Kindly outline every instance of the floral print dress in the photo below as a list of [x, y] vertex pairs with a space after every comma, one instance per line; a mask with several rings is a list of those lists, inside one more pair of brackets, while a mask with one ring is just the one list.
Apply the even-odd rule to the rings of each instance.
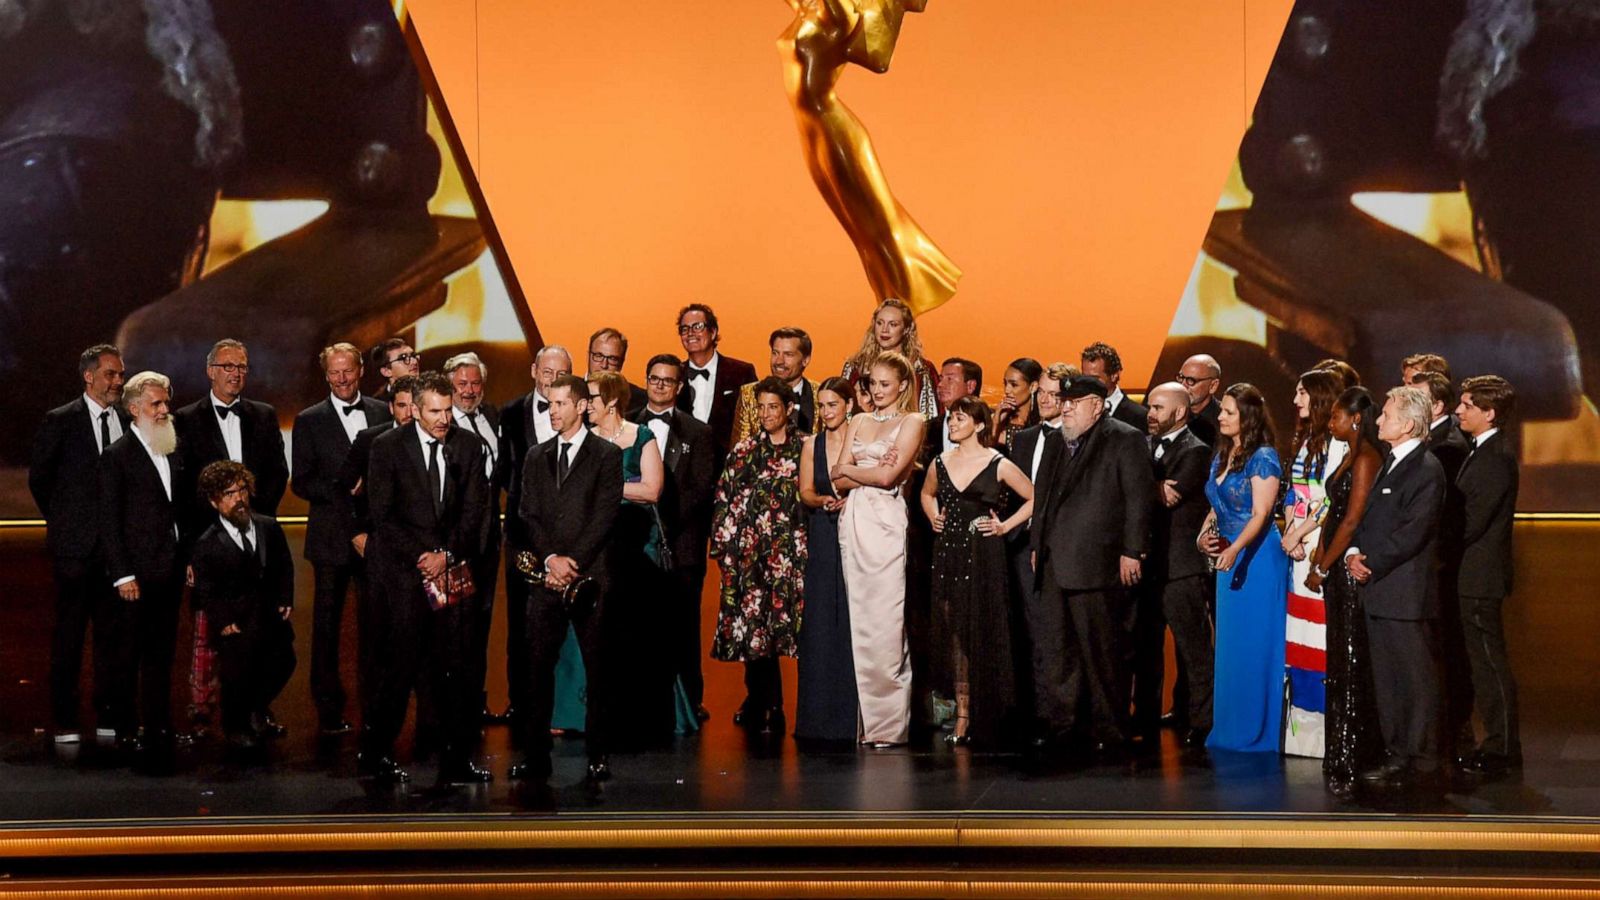
[[764, 431], [739, 443], [729, 454], [715, 494], [711, 553], [721, 570], [720, 608], [711, 657], [725, 661], [743, 661], [797, 655], [797, 639], [803, 607], [803, 575], [807, 560], [806, 518], [797, 487], [802, 441], [793, 435], [781, 445], [773, 445]]

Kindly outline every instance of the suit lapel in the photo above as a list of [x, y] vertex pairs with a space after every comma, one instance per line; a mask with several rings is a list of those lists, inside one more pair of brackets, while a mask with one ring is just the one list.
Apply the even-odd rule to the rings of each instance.
[[430, 508], [437, 510], [438, 506], [437, 498], [438, 494], [437, 486], [428, 477], [426, 456], [423, 452], [421, 444], [414, 434], [415, 425], [409, 426], [414, 432], [404, 436], [403, 441], [406, 447], [406, 452], [412, 463], [414, 472], [420, 473], [419, 477], [426, 496], [430, 502]]

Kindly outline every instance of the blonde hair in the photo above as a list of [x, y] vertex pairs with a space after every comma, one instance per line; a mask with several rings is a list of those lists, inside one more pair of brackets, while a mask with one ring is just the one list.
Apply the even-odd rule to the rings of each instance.
[[[874, 309], [861, 344], [856, 353], [846, 363], [846, 371], [864, 375], [878, 361], [881, 355], [891, 352], [898, 352], [910, 365], [913, 372], [923, 359], [923, 349], [912, 310], [904, 301], [894, 298], [888, 298], [880, 302]], [[884, 351], [878, 346], [875, 334], [875, 322], [878, 314], [887, 308], [894, 308], [900, 310], [906, 322], [906, 328], [899, 347], [894, 351]]]
[[[907, 413], [918, 411], [918, 400], [912, 364], [904, 355], [894, 351], [886, 351], [879, 355], [870, 366], [875, 367], [881, 366], [892, 369], [905, 385], [905, 389], [902, 393], [896, 406], [896, 412]], [[864, 372], [870, 379], [871, 368]]]
[[322, 349], [318, 356], [319, 366], [325, 373], [328, 368], [329, 361], [334, 355], [344, 353], [350, 354], [354, 358], [358, 371], [363, 370], [364, 357], [361, 351], [351, 343], [345, 342], [337, 342]]

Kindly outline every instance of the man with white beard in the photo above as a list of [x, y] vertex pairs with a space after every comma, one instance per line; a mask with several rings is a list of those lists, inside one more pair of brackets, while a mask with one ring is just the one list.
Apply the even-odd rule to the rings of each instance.
[[[170, 765], [172, 746], [170, 702], [171, 677], [183, 580], [183, 557], [179, 545], [179, 520], [183, 506], [176, 496], [175, 486], [184, 483], [174, 425], [170, 417], [170, 381], [165, 375], [147, 370], [126, 380], [121, 399], [132, 419], [132, 427], [101, 456], [99, 474], [102, 500], [101, 539], [107, 570], [118, 599], [113, 612], [113, 716], [119, 747], [131, 752], [143, 751], [145, 767], [159, 772]], [[143, 736], [137, 733], [142, 716]]]

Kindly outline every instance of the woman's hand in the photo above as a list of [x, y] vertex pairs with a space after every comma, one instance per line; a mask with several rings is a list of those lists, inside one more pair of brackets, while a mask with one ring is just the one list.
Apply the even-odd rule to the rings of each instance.
[[1305, 582], [1306, 586], [1311, 590], [1320, 592], [1324, 582], [1324, 574], [1319, 570], [1314, 568], [1308, 575]]
[[991, 510], [988, 516], [976, 520], [976, 527], [981, 535], [988, 536], [998, 536], [1004, 534], [1003, 524]]
[[[1285, 553], [1296, 559], [1303, 559], [1303, 550], [1300, 541], [1294, 537], [1293, 532], [1294, 529], [1290, 528], [1284, 532], [1280, 543], [1282, 548]], [[1302, 554], [1297, 557], [1294, 555], [1297, 550]]]
[[1221, 550], [1218, 556], [1216, 567], [1217, 571], [1230, 571], [1234, 564], [1241, 549], [1231, 545]]
[[1289, 557], [1295, 561], [1302, 561], [1308, 556], [1304, 543], [1296, 543], [1288, 553]]
[[930, 522], [932, 528], [935, 533], [942, 533], [944, 529], [946, 518], [944, 513], [941, 511], [931, 517]]

